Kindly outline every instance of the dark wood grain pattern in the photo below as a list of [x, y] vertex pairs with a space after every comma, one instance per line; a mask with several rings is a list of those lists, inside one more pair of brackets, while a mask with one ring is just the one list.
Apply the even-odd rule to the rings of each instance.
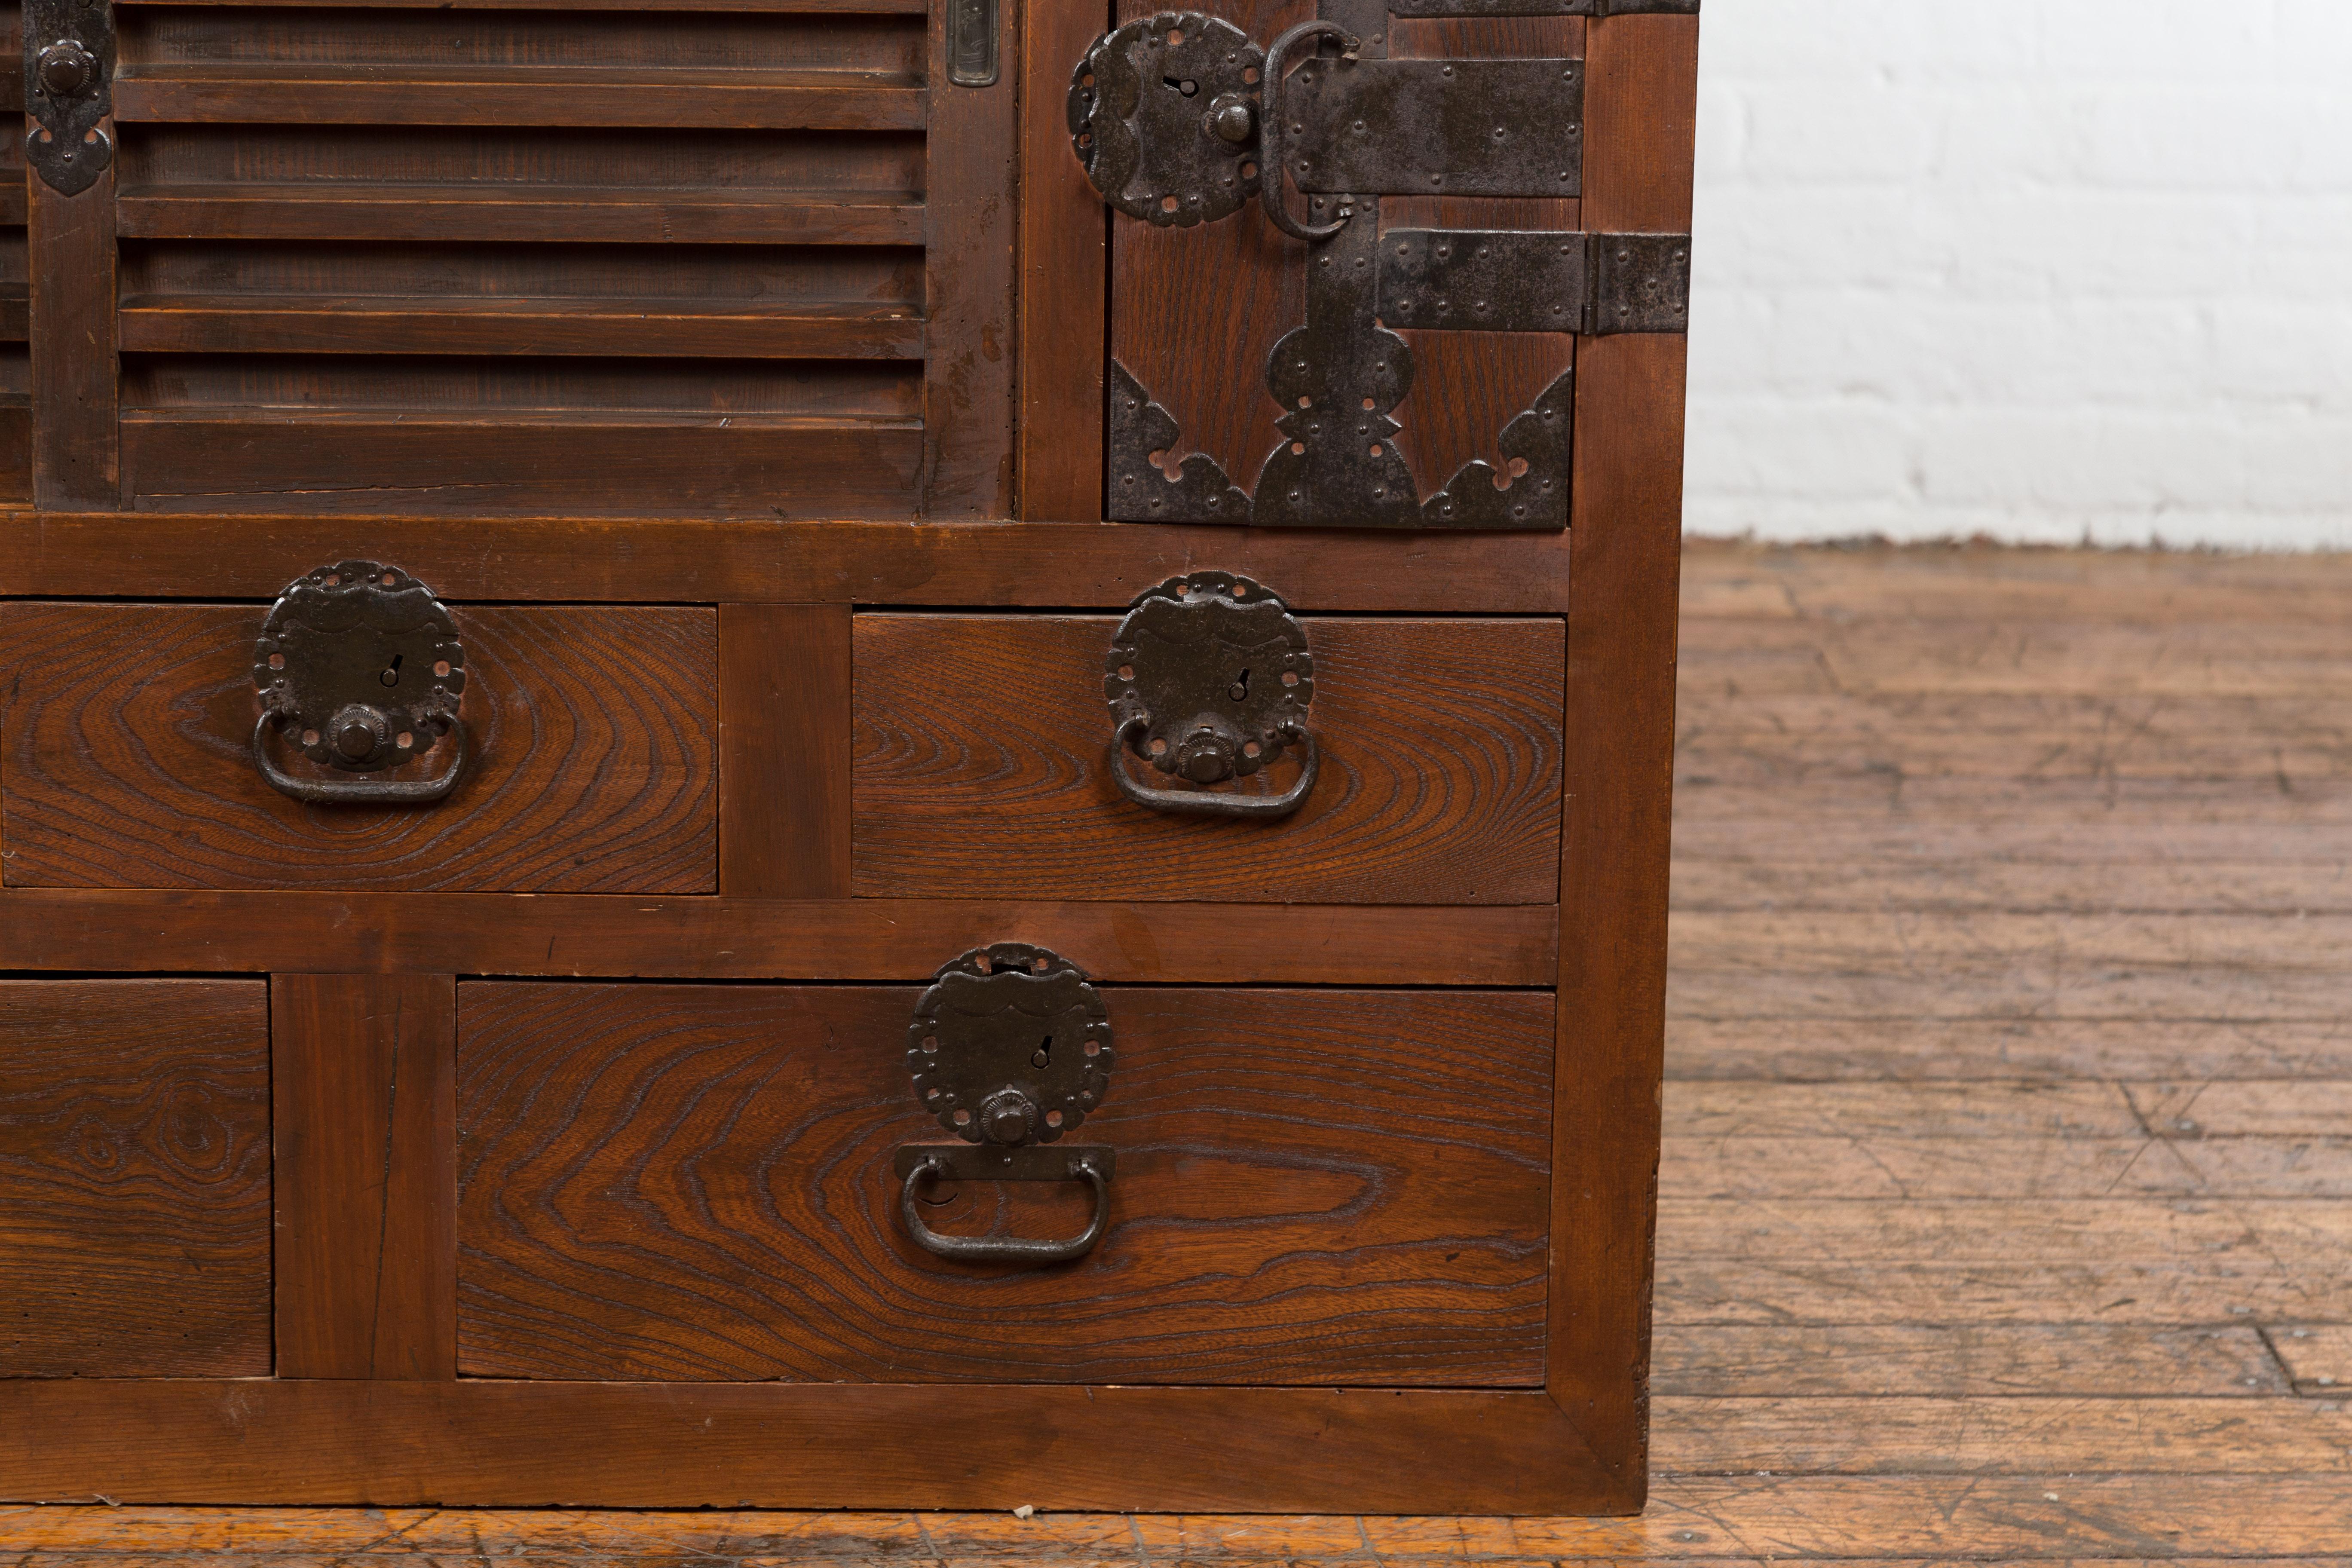
[[845, 605], [727, 605], [719, 607], [719, 887], [728, 896], [822, 899], [849, 897], [851, 863], [850, 811], [852, 658], [850, 612]]
[[277, 1373], [280, 1377], [443, 1379], [455, 1377], [455, 980], [447, 975], [274, 975], [270, 991], [275, 1193]]
[[[1569, 700], [1574, 713], [1609, 714], [1608, 743], [1578, 748], [1571, 768], [1561, 847], [1563, 928], [1589, 934], [1562, 945], [1559, 1000], [1559, 1109], [1549, 1386], [1636, 1508], [1646, 1494], [1649, 1350], [1664, 1047], [1685, 347], [1683, 337], [1633, 335], [1580, 340], [1571, 535], [1581, 593], [1569, 626]], [[1689, 222], [1696, 80], [1696, 17], [1616, 16], [1589, 27], [1585, 219], [1596, 230], [1683, 232]]]
[[1108, 215], [1073, 153], [1066, 121], [1033, 110], [1066, 96], [1073, 67], [1111, 22], [1108, 0], [1036, 0], [1023, 8], [1022, 93], [1032, 108], [1021, 122], [1019, 512], [1024, 519], [1090, 521], [1102, 516], [1105, 350], [1108, 313]]
[[34, 499], [47, 508], [113, 508], [122, 504], [118, 416], [118, 358], [116, 306], [116, 171], [110, 166], [89, 188], [69, 198], [19, 168], [16, 176], [28, 193], [27, 237], [29, 268]]
[[[72, 1382], [0, 1383], [0, 1499], [62, 1498], [98, 1489], [120, 1502], [267, 1499], [287, 1503], [602, 1505], [623, 1507], [827, 1507], [1073, 1510], [1311, 1511], [1452, 1510], [1486, 1514], [1610, 1511], [1612, 1500], [1572, 1430], [1540, 1392], [1009, 1386], [982, 1393], [966, 1384], [558, 1384], [470, 1380], [451, 1384], [182, 1381], [100, 1386]], [[919, 1539], [882, 1552], [924, 1553]], [[946, 1433], [962, 1435], [952, 1455], [940, 1448]]]
[[270, 1194], [268, 1017], [264, 986], [257, 981], [0, 980], [0, 1378], [258, 1377], [270, 1372]]
[[1279, 587], [1286, 602], [1302, 612], [1361, 611], [1508, 614], [1563, 613], [1570, 603], [1570, 542], [1564, 536], [1470, 533], [1353, 535], [1165, 525], [856, 522], [685, 520], [642, 522], [572, 517], [489, 519], [279, 516], [217, 513], [156, 518], [48, 515], [38, 528], [0, 528], [0, 594], [17, 596], [105, 596], [124, 591], [123, 561], [190, 596], [267, 599], [320, 561], [359, 555], [400, 562], [446, 597], [537, 602], [766, 602], [1124, 608], [1139, 592], [1208, 560]]
[[149, 65], [118, 74], [113, 88], [117, 118], [125, 121], [350, 123], [422, 125], [637, 126], [655, 129], [918, 129], [923, 124], [924, 91], [919, 83], [884, 78], [855, 85], [824, 81], [824, 73], [645, 68], [635, 70], [437, 68], [425, 64], [356, 72], [347, 66], [270, 67], [243, 63]]
[[[1317, 686], [1310, 721], [1322, 752], [1321, 775], [1303, 807], [1276, 823], [1171, 816], [1126, 801], [1108, 773], [1111, 724], [1102, 697], [1102, 660], [1118, 622], [1100, 618], [870, 615], [857, 619], [856, 889], [861, 896], [1247, 900], [1409, 904], [1550, 902], [1557, 891], [1563, 631], [1558, 621], [1307, 621]], [[1283, 763], [1271, 788], [1287, 787], [1295, 763]]]
[[927, 333], [923, 405], [925, 458], [920, 511], [930, 519], [1008, 518], [1014, 512], [1017, 329], [1013, 297], [1017, 273], [1019, 130], [1017, 117], [1024, 6], [998, 5], [1001, 66], [997, 81], [986, 87], [961, 87], [948, 80], [945, 14], [951, 0], [932, 0], [924, 207]]
[[67, 970], [119, 966], [156, 970], [484, 973], [510, 974], [911, 981], [929, 978], [945, 957], [998, 939], [1049, 946], [1103, 979], [1204, 984], [1381, 984], [1408, 973], [1420, 984], [1548, 987], [1556, 976], [1559, 921], [1552, 905], [1420, 907], [877, 900], [859, 900], [475, 894], [364, 894], [16, 889], [0, 892], [0, 952], [12, 968]]
[[[715, 889], [715, 616], [702, 609], [488, 608], [457, 612], [469, 676], [463, 712], [473, 749], [466, 777], [446, 799], [422, 808], [304, 805], [268, 785], [249, 752], [257, 705], [249, 661], [265, 612], [247, 606], [17, 604], [0, 608], [0, 666], [13, 669], [1, 771], [9, 886], [707, 892]], [[409, 767], [426, 772], [444, 764], [431, 753]]]
[[[1108, 998], [1119, 1059], [1111, 1093], [1081, 1134], [1118, 1150], [1109, 1231], [1080, 1263], [1029, 1272], [946, 1263], [902, 1234], [892, 1151], [940, 1136], [911, 1095], [903, 1059], [913, 990], [572, 985], [471, 981], [460, 988], [460, 1368], [470, 1376], [574, 1379], [1511, 1384], [1541, 1379], [1550, 1000], [1533, 994], [1118, 991]], [[933, 1228], [969, 1234], [1058, 1235], [1085, 1226], [1082, 1189], [1016, 1184], [942, 1203]]]

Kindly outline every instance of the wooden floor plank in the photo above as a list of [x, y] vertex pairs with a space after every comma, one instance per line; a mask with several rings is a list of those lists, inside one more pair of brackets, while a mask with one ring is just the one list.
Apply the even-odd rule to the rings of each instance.
[[2352, 1016], [2303, 1019], [2225, 1020], [2139, 1017], [2117, 1020], [1832, 1016], [1765, 1018], [1669, 1016], [1667, 1075], [1682, 1080], [1769, 1079], [1811, 1081], [1882, 1079], [1899, 1081], [2022, 1078], [2137, 1079], [2212, 1073], [2215, 1077], [2307, 1076], [2322, 1079], [2352, 1076]]
[[1840, 1324], [1822, 1326], [1773, 1324], [1669, 1328], [1654, 1346], [1653, 1387], [1657, 1395], [1687, 1398], [1745, 1396], [2191, 1396], [2251, 1399], [2277, 1397], [2292, 1392], [2288, 1375], [2260, 1330], [2245, 1322], [2224, 1327], [2173, 1328], [2108, 1324]]

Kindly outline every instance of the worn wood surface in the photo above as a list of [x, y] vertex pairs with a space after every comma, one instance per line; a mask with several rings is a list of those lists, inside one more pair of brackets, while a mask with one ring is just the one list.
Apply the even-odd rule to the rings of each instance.
[[157, 970], [478, 973], [527, 975], [927, 981], [946, 956], [1003, 939], [1050, 946], [1101, 980], [1197, 984], [1383, 985], [1407, 972], [1423, 984], [1541, 987], [1557, 969], [1558, 910], [1538, 905], [1455, 908], [974, 900], [857, 900], [535, 895], [526, 901], [494, 894], [197, 893], [143, 889], [21, 889], [0, 892], [0, 949], [22, 970], [83, 971], [121, 964], [127, 952]]
[[268, 1008], [260, 982], [170, 980], [0, 981], [0, 1378], [265, 1377], [270, 1370], [270, 1207]]
[[[2305, 1008], [2321, 967], [2262, 966], [2271, 941], [2205, 935], [2249, 916], [2281, 943], [2322, 914], [2347, 847], [2326, 803], [2352, 797], [2352, 771], [2317, 747], [2311, 768], [2205, 807], [2189, 786], [2235, 748], [2257, 759], [2300, 708], [2324, 731], [2328, 693], [2282, 696], [2263, 683], [2310, 679], [2279, 650], [2343, 638], [2352, 561], [1984, 551], [1765, 551], [1700, 545], [1685, 552], [1673, 983], [1664, 1126], [1661, 1318], [1652, 1366], [1656, 1471], [1645, 1516], [1622, 1520], [518, 1513], [53, 1509], [0, 1515], [0, 1535], [44, 1568], [84, 1553], [220, 1553], [236, 1567], [336, 1553], [508, 1553], [546, 1563], [872, 1559], [1161, 1563], [1763, 1561], [2167, 1563], [2177, 1568], [2338, 1563], [2352, 1553], [2352, 1487], [2338, 1442], [2352, 1360], [2344, 1192], [2293, 1185], [2328, 1165], [2352, 1064], [2352, 1007]], [[1874, 670], [1967, 667], [1992, 627], [2026, 650], [2061, 622], [2131, 633], [2142, 653], [2080, 679], [2053, 654], [2040, 668], [2088, 697], [2051, 700], [2038, 719], [2063, 748], [2050, 763], [1969, 756], [1964, 712], [1923, 691], [1871, 691]], [[1969, 1009], [1942, 1000], [1969, 976], [1890, 952], [1869, 924], [1933, 934], [1990, 915], [2025, 921], [2010, 952], [2046, 964], [2143, 914], [2165, 914], [2176, 937], [2109, 988], [2116, 1012], [2083, 1017], [2060, 992], [2020, 986]], [[1850, 653], [1810, 659], [1835, 731], [1762, 721], [1739, 743], [1764, 773], [1748, 791], [1709, 783], [1726, 764], [1705, 715], [1769, 699], [1738, 655], [1793, 624]], [[2169, 731], [2171, 707], [2128, 698], [2179, 649], [2230, 646], [2239, 688]], [[1707, 982], [1722, 942], [1778, 931], [1782, 962], [1824, 977], [1808, 995]], [[2135, 764], [2150, 789], [2126, 812], [2106, 793], [2100, 737], [2154, 717], [2161, 732]], [[1923, 794], [1925, 725], [2006, 802], [1990, 820], [1965, 789]], [[1734, 1263], [1748, 1283], [1717, 1296], [1685, 1288]], [[1867, 797], [1822, 787], [1877, 765], [1889, 776]], [[2241, 999], [2231, 1016], [2203, 1010], [2214, 993]], [[2101, 1161], [2129, 1174], [2091, 1191]]]
[[730, 897], [829, 899], [849, 897], [851, 870], [852, 618], [845, 605], [726, 605], [719, 610], [719, 887]]
[[110, 166], [88, 190], [68, 198], [19, 165], [12, 172], [27, 194], [27, 250], [29, 272], [30, 405], [38, 412], [32, 423], [31, 456], [34, 500], [46, 509], [110, 508], [123, 504], [119, 416], [119, 349], [116, 303], [118, 170]]
[[[462, 714], [472, 753], [453, 794], [421, 808], [304, 805], [269, 786], [253, 760], [252, 648], [266, 612], [248, 606], [18, 604], [0, 607], [0, 664], [17, 671], [7, 690], [5, 757], [2, 760], [9, 888], [299, 889], [693, 893], [715, 889], [715, 615], [700, 609], [488, 608], [456, 612], [468, 667]], [[407, 768], [421, 774], [446, 766], [437, 748]]]
[[112, 596], [124, 592], [124, 561], [136, 557], [141, 575], [191, 596], [267, 600], [321, 561], [362, 556], [398, 562], [453, 603], [471, 598], [529, 602], [847, 603], [921, 606], [971, 605], [1123, 611], [1137, 595], [1209, 559], [1274, 586], [1300, 613], [1366, 612], [1558, 614], [1569, 607], [1567, 537], [1480, 533], [1345, 535], [1222, 528], [1104, 524], [938, 524], [677, 521], [635, 525], [575, 518], [449, 520], [215, 515], [178, 517], [162, 532], [152, 518], [45, 515], [35, 527], [0, 527], [0, 594], [37, 597]]
[[277, 1373], [280, 1377], [420, 1379], [455, 1376], [455, 987], [450, 975], [278, 974], [270, 984]]
[[[469, 982], [460, 988], [460, 1370], [469, 1376], [580, 1380], [1531, 1385], [1542, 1379], [1550, 999], [1536, 993], [1121, 990], [1108, 993], [1118, 1059], [1106, 1103], [1070, 1136], [1118, 1149], [1108, 1232], [1086, 1259], [1063, 1268], [1013, 1272], [936, 1259], [904, 1234], [891, 1156], [901, 1145], [946, 1136], [910, 1093], [904, 1056], [911, 989], [573, 985]], [[940, 1189], [929, 1224], [946, 1235], [1062, 1236], [1084, 1229], [1093, 1200], [1076, 1184], [973, 1184]]]
[[[1562, 923], [1559, 994], [1550, 1385], [1634, 1504], [1646, 1493], [1645, 1436], [1664, 1022], [1675, 668], [1686, 342], [1670, 334], [1579, 339], [1571, 542], [1580, 592], [1568, 626], [1568, 710], [1573, 723], [1607, 710], [1612, 717], [1610, 744], [1574, 748], [1564, 803], [1559, 886]], [[1588, 26], [1583, 219], [1594, 230], [1684, 232], [1689, 223], [1698, 28], [1696, 17], [1633, 16], [1600, 19]]]
[[946, 8], [956, 0], [932, 0], [923, 202], [927, 321], [922, 401], [924, 462], [918, 500], [922, 516], [939, 519], [1005, 518], [1013, 515], [1017, 469], [1016, 408], [1019, 338], [1014, 297], [1020, 213], [1017, 171], [1024, 6], [999, 5], [992, 13], [999, 30], [1000, 66], [997, 79], [986, 87], [959, 86], [948, 78]]
[[1024, 519], [1087, 521], [1102, 516], [1109, 209], [1101, 203], [1071, 148], [1066, 118], [1034, 112], [1034, 108], [1066, 97], [1073, 68], [1111, 22], [1108, 0], [1037, 0], [1023, 8], [1022, 94], [1033, 110], [1021, 117], [1020, 257], [1019, 513]]
[[[1110, 775], [1112, 724], [1103, 699], [1103, 661], [1118, 623], [1097, 618], [865, 615], [856, 623], [856, 890], [865, 896], [1460, 904], [1549, 904], [1559, 889], [1559, 805], [1565, 738], [1562, 710], [1563, 631], [1558, 621], [1307, 619], [1316, 679], [1309, 721], [1321, 752], [1320, 777], [1298, 811], [1274, 823], [1179, 817], [1128, 802]], [[1291, 785], [1299, 764], [1288, 760], [1230, 788], [1273, 794]], [[1164, 788], [1148, 766], [1122, 754], [1118, 765]]]

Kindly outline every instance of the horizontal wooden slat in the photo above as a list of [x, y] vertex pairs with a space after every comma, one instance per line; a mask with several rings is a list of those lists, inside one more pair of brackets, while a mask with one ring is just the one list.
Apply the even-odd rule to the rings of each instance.
[[[40, 1379], [0, 1386], [0, 1498], [64, 1498], [102, 1489], [109, 1500], [561, 1505], [875, 1508], [1194, 1510], [1219, 1505], [1276, 1511], [1593, 1513], [1638, 1508], [1602, 1471], [1559, 1408], [1541, 1391], [1149, 1388], [826, 1384], [677, 1384], [186, 1380], [130, 1384]], [[953, 1462], [940, 1457], [944, 1434], [955, 1434]], [[2350, 1524], [2326, 1538], [2352, 1540]]]
[[150, 510], [215, 510], [225, 504], [257, 510], [312, 511], [354, 489], [411, 511], [534, 512], [608, 509], [634, 513], [772, 510], [780, 507], [831, 517], [905, 514], [915, 494], [923, 434], [916, 421], [894, 418], [823, 420], [787, 416], [507, 410], [462, 414], [383, 409], [323, 413], [274, 409], [172, 407], [127, 411], [122, 423], [125, 489]]
[[726, 189], [677, 190], [614, 186], [379, 184], [319, 182], [298, 184], [227, 183], [131, 186], [118, 196], [118, 231], [128, 238], [245, 238], [804, 244], [920, 244], [924, 234], [923, 202], [915, 196]]
[[0, 185], [0, 226], [24, 226], [27, 223], [28, 205], [28, 194], [19, 179]]
[[446, 598], [565, 602], [835, 603], [1123, 609], [1137, 594], [1207, 560], [1274, 586], [1297, 612], [1458, 613], [1465, 604], [1496, 615], [1563, 613], [1570, 603], [1566, 535], [1349, 533], [1091, 522], [932, 523], [780, 521], [763, 505], [756, 521], [695, 519], [646, 522], [549, 516], [509, 520], [261, 516], [223, 509], [164, 521], [135, 514], [44, 515], [39, 528], [0, 526], [0, 595], [41, 597], [115, 596], [124, 594], [124, 561], [139, 561], [142, 582], [169, 583], [174, 595], [267, 601], [319, 562], [361, 556], [397, 562]]
[[1103, 982], [1388, 985], [1407, 975], [1418, 985], [1547, 987], [1555, 973], [1558, 920], [1552, 907], [1418, 908], [1205, 904], [1120, 905], [998, 901], [743, 900], [578, 895], [226, 893], [112, 889], [0, 890], [0, 969], [352, 973], [392, 971], [562, 976], [928, 981], [941, 963], [973, 947], [1009, 939], [1051, 947]]
[[28, 286], [23, 283], [0, 284], [0, 342], [26, 342], [29, 334]]
[[[751, 305], [737, 300], [700, 300], [142, 295], [123, 300], [120, 313], [122, 347], [130, 352], [629, 355], [916, 360], [922, 357], [924, 323], [917, 308], [845, 304]], [[0, 337], [7, 336], [9, 301], [0, 292]], [[17, 335], [21, 337], [23, 305], [17, 300]]]
[[358, 65], [205, 64], [143, 65], [120, 73], [113, 82], [115, 116], [122, 121], [299, 124], [615, 126], [674, 129], [915, 130], [925, 124], [927, 92], [920, 82], [901, 77], [831, 72], [657, 68], [532, 68]]

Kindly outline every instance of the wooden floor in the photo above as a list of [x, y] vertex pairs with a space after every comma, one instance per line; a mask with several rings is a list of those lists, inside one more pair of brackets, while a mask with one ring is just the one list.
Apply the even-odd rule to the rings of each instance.
[[83, 1568], [198, 1554], [214, 1568], [331, 1563], [724, 1564], [769, 1559], [1236, 1564], [1327, 1561], [2199, 1560], [2352, 1558], [2352, 562], [1961, 551], [1781, 552], [1695, 549], [1686, 569], [1671, 1037], [1657, 1300], [1655, 1483], [1647, 1516], [1621, 1521], [689, 1514], [642, 1515], [0, 1509], [0, 1563]]

